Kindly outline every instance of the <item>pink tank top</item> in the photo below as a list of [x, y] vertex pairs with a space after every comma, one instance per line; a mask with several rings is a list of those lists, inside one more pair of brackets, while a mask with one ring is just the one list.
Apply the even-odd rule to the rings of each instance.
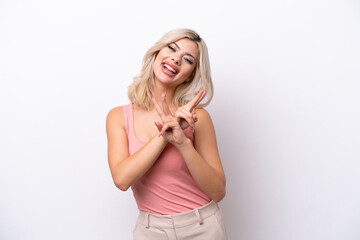
[[[181, 213], [198, 208], [212, 201], [197, 185], [191, 175], [179, 151], [171, 144], [168, 144], [152, 167], [136, 182], [131, 187], [139, 209], [147, 212], [165, 215]], [[126, 127], [126, 131], [128, 138], [130, 156], [143, 147], [146, 143], [137, 138], [135, 134], [133, 122], [133, 109], [132, 104], [123, 106]], [[193, 141], [193, 134], [190, 128], [186, 128], [184, 132], [186, 136]]]

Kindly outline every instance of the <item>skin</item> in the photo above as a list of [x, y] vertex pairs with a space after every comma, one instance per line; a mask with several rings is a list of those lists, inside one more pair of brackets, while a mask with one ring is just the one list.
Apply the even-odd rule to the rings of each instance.
[[[117, 107], [109, 111], [106, 121], [106, 125], [108, 141], [108, 159], [110, 168], [115, 185], [120, 189], [125, 191], [148, 171], [156, 161], [167, 144], [173, 144], [180, 152], [193, 178], [200, 188], [215, 202], [219, 202], [225, 195], [225, 176], [220, 159], [213, 124], [207, 111], [203, 109], [196, 109], [196, 115], [194, 110], [207, 93], [202, 89], [187, 105], [177, 108], [173, 105], [172, 100], [177, 86], [185, 81], [189, 81], [198, 59], [198, 49], [196, 43], [185, 38], [172, 43], [160, 50], [153, 64], [155, 86], [152, 100], [155, 107], [149, 111], [143, 110], [134, 103], [134, 126], [136, 137], [147, 143], [139, 151], [130, 156], [128, 149], [128, 144], [122, 107]], [[184, 135], [183, 130], [190, 125], [194, 133], [194, 144]], [[164, 63], [171, 65], [176, 71], [176, 75], [164, 67]]]

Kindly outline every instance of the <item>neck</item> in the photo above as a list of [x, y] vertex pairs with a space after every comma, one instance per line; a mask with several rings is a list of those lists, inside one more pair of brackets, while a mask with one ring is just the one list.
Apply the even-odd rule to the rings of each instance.
[[175, 88], [173, 87], [166, 86], [161, 84], [155, 83], [154, 89], [153, 89], [152, 93], [155, 97], [159, 104], [162, 98], [162, 95], [165, 91], [166, 93], [166, 102], [170, 109], [176, 108], [173, 102], [173, 100], [175, 93]]

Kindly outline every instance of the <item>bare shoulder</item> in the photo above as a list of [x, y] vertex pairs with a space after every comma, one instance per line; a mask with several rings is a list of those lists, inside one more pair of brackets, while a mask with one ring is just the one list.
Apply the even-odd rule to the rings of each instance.
[[204, 139], [205, 137], [206, 141], [211, 140], [213, 137], [215, 140], [215, 129], [210, 115], [207, 110], [206, 110], [202, 108], [198, 108], [197, 110], [196, 108], [196, 113], [198, 121], [195, 124], [195, 130], [194, 135], [195, 133], [195, 139], [200, 140], [205, 143]]
[[110, 110], [107, 115], [106, 122], [107, 127], [111, 127], [111, 128], [116, 126], [119, 127], [125, 127], [125, 121], [123, 111], [123, 106], [117, 106], [119, 107], [115, 107]]
[[203, 108], [198, 108], [196, 109], [196, 113], [198, 120], [198, 125], [206, 125], [211, 124], [212, 126], [212, 122], [211, 117], [207, 110], [206, 110]]

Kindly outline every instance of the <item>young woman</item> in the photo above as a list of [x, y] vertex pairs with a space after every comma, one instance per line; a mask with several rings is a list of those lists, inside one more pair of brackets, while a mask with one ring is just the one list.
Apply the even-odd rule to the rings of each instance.
[[[129, 94], [130, 104], [120, 107], [113, 108], [108, 114], [106, 122], [108, 142], [108, 159], [111, 172], [115, 185], [120, 189], [124, 191], [131, 187], [140, 212], [134, 232], [134, 239], [153, 239], [157, 240], [164, 239], [221, 240], [227, 238], [220, 209], [217, 204], [225, 195], [225, 176], [219, 155], [214, 128], [208, 112], [202, 108], [210, 102], [213, 94], [213, 89], [207, 48], [205, 43], [194, 30], [186, 29], [177, 29], [167, 33], [152, 47], [148, 50], [144, 58], [141, 74], [137, 77], [129, 88]], [[200, 104], [204, 98], [204, 103]]]

